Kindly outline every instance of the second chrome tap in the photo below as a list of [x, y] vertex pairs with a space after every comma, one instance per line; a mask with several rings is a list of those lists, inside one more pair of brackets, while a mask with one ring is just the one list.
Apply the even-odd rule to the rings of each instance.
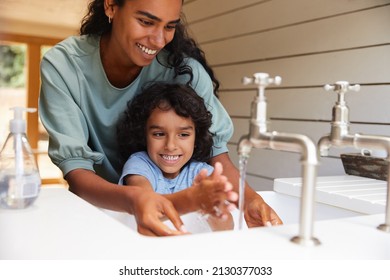
[[[322, 137], [318, 143], [318, 148], [321, 156], [327, 156], [330, 148], [332, 147], [350, 147], [358, 149], [372, 149], [383, 150], [387, 152], [387, 161], [390, 162], [390, 137], [377, 135], [351, 134], [349, 130], [350, 125], [349, 120], [349, 109], [345, 100], [345, 94], [349, 91], [360, 91], [360, 85], [351, 85], [346, 81], [339, 81], [332, 85], [325, 85], [324, 89], [328, 91], [334, 91], [339, 95], [333, 108], [332, 113], [331, 132]], [[386, 232], [390, 232], [390, 164], [388, 164], [387, 197], [386, 210], [385, 223], [378, 226], [377, 228]]]

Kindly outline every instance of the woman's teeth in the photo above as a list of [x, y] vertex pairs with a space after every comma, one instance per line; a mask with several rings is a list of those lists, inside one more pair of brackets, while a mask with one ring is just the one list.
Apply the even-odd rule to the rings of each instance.
[[145, 53], [150, 54], [148, 55], [152, 55], [156, 54], [157, 50], [153, 50], [146, 47], [142, 45], [137, 43], [137, 46]]

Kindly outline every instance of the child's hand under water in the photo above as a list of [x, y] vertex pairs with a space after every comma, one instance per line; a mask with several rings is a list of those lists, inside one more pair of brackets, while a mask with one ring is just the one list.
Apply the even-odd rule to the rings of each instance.
[[228, 180], [226, 176], [222, 175], [223, 169], [222, 165], [218, 161], [214, 167], [214, 171], [209, 177], [206, 170], [202, 170], [196, 177], [193, 184], [194, 196], [197, 204], [202, 212], [213, 215], [215, 217], [225, 220], [231, 217], [230, 211], [234, 209], [235, 205], [230, 202], [238, 201], [238, 194], [233, 191], [233, 185]]

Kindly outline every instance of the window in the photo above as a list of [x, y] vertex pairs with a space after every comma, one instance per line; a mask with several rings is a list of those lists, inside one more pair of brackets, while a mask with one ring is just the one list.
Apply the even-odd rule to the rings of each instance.
[[[2, 101], [0, 104], [1, 119], [0, 120], [0, 144], [2, 145], [9, 132], [8, 122], [13, 116], [9, 108], [17, 106], [36, 108], [38, 107], [38, 102], [40, 83], [40, 76], [39, 65], [44, 52], [60, 40], [33, 37], [8, 34], [0, 34], [0, 97]], [[52, 163], [47, 154], [48, 144], [48, 136], [46, 131], [40, 122], [38, 113], [24, 115], [27, 122], [27, 135], [31, 146], [35, 154], [43, 184], [65, 184], [60, 170]]]
[[26, 64], [26, 53], [27, 45], [25, 44], [9, 43], [0, 41], [0, 99], [1, 97], [0, 108], [1, 115], [0, 122], [0, 145], [2, 146], [9, 132], [9, 120], [13, 118], [13, 112], [8, 108], [19, 106], [26, 106]]

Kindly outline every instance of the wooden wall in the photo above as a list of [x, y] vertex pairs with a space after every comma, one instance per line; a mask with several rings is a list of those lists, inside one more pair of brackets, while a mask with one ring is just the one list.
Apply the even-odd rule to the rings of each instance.
[[[325, 92], [322, 85], [341, 80], [362, 84], [360, 92], [349, 92], [345, 98], [350, 109], [351, 133], [390, 135], [390, 0], [217, 0], [187, 0], [183, 7], [192, 33], [206, 53], [208, 59], [221, 82], [221, 100], [230, 114], [235, 126], [235, 132], [229, 144], [231, 158], [238, 164], [236, 148], [239, 138], [249, 130], [250, 104], [257, 92], [254, 86], [242, 86], [241, 81], [242, 77], [251, 75], [256, 72], [268, 72], [271, 76], [280, 75], [283, 80], [281, 86], [267, 88], [269, 129], [281, 132], [301, 133], [309, 136], [316, 143], [321, 136], [330, 132], [331, 111], [336, 99], [336, 93]], [[292, 153], [255, 149], [251, 155], [248, 168], [248, 181], [255, 190], [271, 190], [274, 178], [289, 177], [299, 177], [301, 172], [300, 155]], [[345, 174], [338, 154], [342, 152], [350, 152], [350, 149], [332, 149], [330, 157], [322, 158], [318, 172], [320, 176]]]

